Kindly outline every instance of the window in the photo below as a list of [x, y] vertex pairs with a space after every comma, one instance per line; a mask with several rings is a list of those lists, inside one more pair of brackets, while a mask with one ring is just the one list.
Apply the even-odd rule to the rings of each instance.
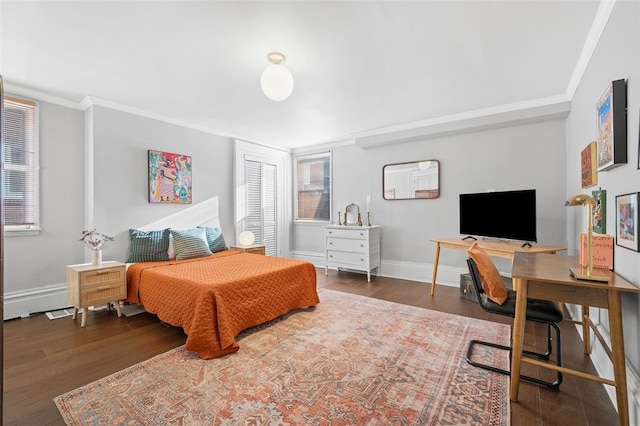
[[4, 207], [5, 230], [9, 232], [14, 231], [32, 231], [38, 229], [38, 198], [37, 189], [38, 175], [37, 152], [37, 104], [33, 101], [9, 97], [5, 97], [4, 104], [4, 143], [3, 147], [4, 169], [2, 184]]
[[324, 221], [329, 222], [331, 218], [331, 152], [305, 156], [295, 157], [295, 202], [296, 220]]

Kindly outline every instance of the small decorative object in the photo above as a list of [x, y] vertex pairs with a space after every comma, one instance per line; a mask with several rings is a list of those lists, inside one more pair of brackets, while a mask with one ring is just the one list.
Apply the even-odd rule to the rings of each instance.
[[596, 184], [597, 184], [597, 180], [596, 149], [596, 142], [594, 141], [588, 144], [581, 152], [581, 182], [582, 188], [587, 188]]
[[579, 194], [572, 197], [565, 203], [565, 206], [588, 206], [588, 218], [587, 241], [587, 267], [570, 268], [570, 272], [573, 277], [578, 280], [586, 280], [608, 282], [609, 280], [609, 276], [600, 272], [600, 270], [593, 270], [592, 242], [593, 240], [593, 230], [592, 226], [593, 208], [595, 202], [594, 198], [585, 194]]
[[593, 211], [593, 232], [600, 234], [606, 234], [606, 190], [599, 189], [592, 191], [592, 193], [595, 203]]
[[239, 234], [238, 239], [239, 243], [244, 246], [248, 246], [253, 244], [255, 240], [255, 238], [254, 234], [250, 231], [244, 231]]
[[371, 226], [370, 207], [371, 200], [371, 196], [369, 195], [368, 194], [366, 198], [367, 206], [367, 226]]
[[616, 196], [616, 244], [620, 246], [636, 251], [640, 251], [640, 247], [638, 237], [638, 197], [640, 193], [630, 193]]
[[626, 110], [627, 106], [626, 93], [626, 83], [624, 79], [612, 81], [596, 104], [597, 114], [597, 171], [604, 171], [609, 170], [622, 164], [627, 162], [627, 123]]
[[361, 214], [360, 213], [359, 206], [352, 203], [345, 207], [344, 226], [362, 226]]
[[167, 203], [192, 204], [192, 171], [191, 156], [178, 154], [174, 154], [160, 151], [148, 150], [149, 203]]
[[[592, 240], [592, 262], [593, 268], [600, 269], [606, 269], [613, 270], [614, 264], [613, 260], [614, 252], [614, 237], [610, 235], [593, 235]], [[587, 235], [583, 233], [580, 236], [580, 266], [588, 266], [588, 261], [586, 255], [587, 251]]]
[[94, 228], [90, 230], [84, 230], [82, 233], [82, 237], [79, 241], [83, 242], [92, 252], [92, 264], [97, 265], [101, 264], [102, 260], [102, 250], [107, 241], [114, 241], [114, 238], [96, 231]]

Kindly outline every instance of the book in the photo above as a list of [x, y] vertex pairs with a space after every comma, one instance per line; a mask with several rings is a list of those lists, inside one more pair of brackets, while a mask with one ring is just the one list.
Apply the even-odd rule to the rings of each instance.
[[[614, 237], [610, 235], [598, 235], [594, 234], [592, 237], [592, 264], [593, 268], [606, 269], [613, 270]], [[587, 234], [581, 232], [580, 237], [580, 266], [587, 266]]]

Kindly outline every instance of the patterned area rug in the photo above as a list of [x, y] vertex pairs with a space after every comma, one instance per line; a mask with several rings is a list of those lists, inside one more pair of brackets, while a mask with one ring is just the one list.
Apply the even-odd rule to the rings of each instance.
[[[510, 331], [509, 326], [329, 290], [320, 289], [321, 303], [314, 308], [295, 311], [270, 323], [247, 330], [239, 336], [240, 352], [210, 360], [204, 360], [180, 347], [53, 399], [68, 425], [384, 425], [509, 425], [509, 377], [469, 366], [464, 357], [469, 339], [482, 339], [509, 345]], [[508, 368], [508, 355], [491, 361]]]

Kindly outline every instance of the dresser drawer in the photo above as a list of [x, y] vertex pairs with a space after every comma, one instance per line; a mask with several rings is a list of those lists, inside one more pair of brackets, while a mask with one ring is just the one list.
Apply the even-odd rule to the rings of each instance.
[[326, 249], [330, 251], [343, 251], [359, 253], [367, 253], [367, 241], [365, 240], [338, 238], [331, 237], [326, 239]]
[[328, 237], [342, 238], [357, 239], [367, 239], [367, 231], [359, 229], [344, 229], [326, 228], [325, 231], [325, 236]]
[[339, 263], [339, 264], [361, 268], [367, 266], [368, 255], [361, 253], [357, 253], [347, 252], [335, 251], [327, 250], [327, 262], [332, 263]]

